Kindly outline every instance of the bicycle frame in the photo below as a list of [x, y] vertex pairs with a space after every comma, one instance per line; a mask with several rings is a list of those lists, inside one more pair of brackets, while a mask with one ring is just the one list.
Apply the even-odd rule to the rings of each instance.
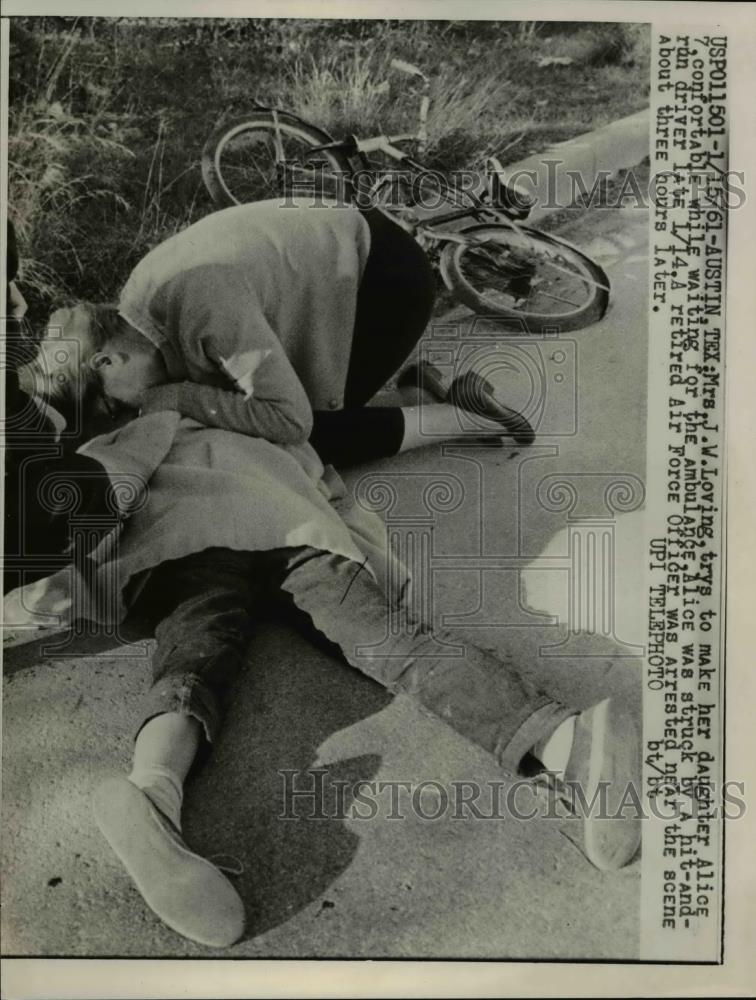
[[[424, 219], [416, 219], [413, 227], [414, 231], [439, 241], [464, 243], [469, 241], [469, 237], [463, 237], [453, 231], [439, 232], [437, 228], [465, 219], [470, 219], [480, 223], [506, 224], [518, 232], [520, 228], [510, 214], [486, 202], [484, 198], [467, 188], [461, 188], [451, 183], [438, 171], [430, 171], [421, 163], [395, 146], [395, 142], [416, 137], [411, 134], [391, 137], [381, 136], [365, 140], [354, 140], [353, 148], [359, 156], [361, 169], [370, 172], [371, 168], [367, 153], [381, 151], [406, 169], [409, 179], [432, 175], [439, 185], [439, 195], [459, 204], [459, 210], [440, 212]], [[393, 183], [392, 175], [388, 174], [377, 178], [367, 195], [377, 201], [382, 188]], [[349, 149], [342, 146], [342, 150], [349, 155]]]
[[[472, 234], [464, 235], [441, 227], [465, 219], [471, 219], [478, 223], [489, 223], [507, 226], [527, 241], [527, 230], [520, 226], [514, 217], [515, 213], [486, 201], [493, 189], [492, 175], [496, 174], [496, 183], [501, 185], [502, 166], [492, 157], [487, 163], [488, 190], [481, 196], [466, 188], [459, 188], [452, 184], [439, 172], [433, 172], [397, 147], [396, 142], [415, 140], [422, 149], [427, 141], [428, 90], [430, 82], [420, 69], [395, 59], [391, 64], [405, 72], [421, 77], [424, 82], [424, 92], [421, 103], [419, 129], [417, 133], [405, 133], [389, 137], [384, 135], [361, 140], [353, 135], [344, 140], [335, 140], [318, 147], [313, 147], [312, 152], [328, 149], [342, 154], [350, 164], [349, 183], [354, 187], [352, 179], [363, 171], [369, 174], [374, 172], [367, 155], [372, 152], [381, 152], [397, 162], [406, 166], [411, 176], [432, 175], [440, 181], [440, 193], [453, 200], [462, 199], [465, 206], [456, 211], [439, 213], [423, 221], [415, 216], [411, 221], [405, 217], [410, 206], [400, 206], [395, 213], [376, 203], [381, 187], [392, 182], [389, 176], [377, 178], [367, 192], [371, 204], [383, 211], [423, 244], [429, 240], [433, 248], [442, 243], [470, 244], [477, 241]], [[272, 113], [276, 126], [274, 142], [276, 161], [284, 170], [288, 165], [283, 156], [283, 143], [277, 125], [277, 109], [257, 105]], [[571, 276], [570, 271], [551, 261], [551, 266]], [[549, 236], [547, 241], [557, 246], [566, 242]], [[609, 291], [606, 285], [593, 280], [596, 287]], [[307, 122], [289, 112], [290, 117], [296, 118], [307, 127]], [[302, 174], [317, 172], [302, 167]]]
[[[381, 152], [400, 163], [405, 164], [416, 175], [428, 174], [428, 170], [419, 162], [403, 152], [394, 143], [413, 140], [417, 142], [420, 156], [424, 152], [428, 139], [427, 123], [430, 106], [430, 94], [431, 80], [419, 67], [401, 59], [391, 59], [390, 67], [422, 81], [418, 128], [416, 132], [388, 136], [384, 135], [363, 139], [352, 136], [343, 141], [334, 141], [313, 150], [331, 149], [346, 156], [352, 166], [352, 174], [358, 173], [354, 168], [353, 160], [356, 155], [360, 170], [371, 171], [368, 153]], [[460, 190], [452, 185], [441, 175], [435, 175], [440, 177], [444, 188], [443, 194], [454, 199], [460, 196], [466, 196], [468, 200], [464, 210], [437, 217], [431, 225], [435, 227], [464, 218], [472, 218], [477, 222], [486, 221], [508, 225], [519, 231], [513, 213], [484, 203], [483, 199], [468, 190]], [[501, 186], [502, 167], [494, 158], [489, 158], [487, 165], [488, 189], [490, 195], [494, 190], [494, 185]], [[275, 145], [276, 162], [284, 166], [283, 146], [280, 134], [276, 126]], [[367, 194], [376, 195], [385, 182], [379, 177]], [[277, 110], [257, 102], [257, 106], [271, 112], [277, 127]], [[438, 233], [435, 238], [459, 241], [459, 237]], [[303, 125], [309, 124], [300, 119]]]
[[[406, 133], [390, 136], [383, 135], [362, 139], [352, 136], [343, 141], [334, 140], [320, 147], [314, 147], [313, 152], [330, 149], [345, 156], [350, 163], [352, 175], [372, 170], [367, 154], [381, 152], [399, 163], [405, 164], [414, 175], [429, 174], [428, 169], [397, 147], [395, 143], [405, 141], [416, 141], [421, 154], [427, 143], [427, 122], [430, 105], [429, 91], [431, 80], [417, 67], [400, 59], [393, 59], [390, 67], [422, 80], [422, 93], [419, 114], [418, 132]], [[452, 185], [441, 175], [436, 173], [443, 186], [443, 194], [454, 199], [464, 195], [468, 200], [463, 210], [436, 217], [430, 225], [435, 227], [466, 218], [471, 218], [479, 222], [488, 221], [519, 228], [509, 213], [485, 204], [482, 199], [468, 190], [460, 190]], [[276, 126], [274, 145], [276, 161], [282, 168], [286, 167], [281, 136], [277, 126], [277, 109], [256, 101], [256, 107], [271, 112]], [[390, 178], [378, 178], [367, 193], [369, 197], [377, 194], [382, 186], [390, 182]], [[450, 239], [459, 243], [460, 238], [449, 234], [436, 233], [435, 239]], [[303, 125], [309, 124], [299, 117]]]
[[[274, 190], [287, 195], [324, 197], [363, 210], [373, 207], [405, 229], [435, 262], [448, 289], [475, 311], [490, 308], [498, 315], [519, 317], [526, 282], [529, 304], [532, 288], [541, 285], [539, 293], [570, 305], [580, 316], [564, 316], [572, 329], [603, 314], [608, 303], [609, 281], [601, 267], [564, 239], [520, 224], [534, 202], [530, 195], [509, 182], [502, 167], [494, 157], [487, 157], [482, 173], [450, 179], [399, 147], [402, 142], [425, 140], [428, 103], [426, 94], [421, 105], [421, 127], [419, 132], [335, 140], [328, 132], [282, 107], [255, 102], [260, 121], [239, 120], [221, 129], [206, 142], [202, 158], [203, 177], [215, 204], [241, 203], [225, 182], [220, 160], [225, 147], [239, 135], [269, 136], [262, 146], [262, 167], [256, 166], [269, 190], [271, 166], [275, 168]], [[583, 284], [603, 292], [581, 303], [547, 293], [546, 289], [555, 271]], [[498, 274], [505, 280], [504, 288], [479, 284], [491, 273], [495, 282]], [[534, 328], [541, 328], [547, 312], [533, 312]], [[245, 157], [232, 163], [233, 170], [245, 170]], [[512, 305], [497, 298], [500, 292], [512, 296]], [[258, 150], [252, 145], [253, 162]], [[238, 153], [246, 153], [243, 141]]]

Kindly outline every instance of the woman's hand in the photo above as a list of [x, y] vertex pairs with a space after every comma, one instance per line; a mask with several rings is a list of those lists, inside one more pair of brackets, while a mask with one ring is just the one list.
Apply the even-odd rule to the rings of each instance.
[[[243, 394], [245, 399], [251, 399], [254, 394], [254, 376], [260, 366], [273, 352], [269, 349], [254, 349], [229, 358], [218, 357], [218, 364], [233, 383], [235, 390]], [[144, 390], [140, 398], [140, 415], [166, 410], [176, 410], [180, 412], [179, 393], [182, 382], [157, 384]]]
[[144, 415], [161, 411], [172, 410], [180, 412], [179, 399], [179, 392], [182, 382], [165, 383], [148, 388], [142, 393], [139, 414]]
[[272, 354], [272, 349], [252, 349], [228, 357], [218, 356], [218, 363], [237, 389], [248, 399], [252, 397], [254, 392], [254, 376], [260, 366], [266, 358]]

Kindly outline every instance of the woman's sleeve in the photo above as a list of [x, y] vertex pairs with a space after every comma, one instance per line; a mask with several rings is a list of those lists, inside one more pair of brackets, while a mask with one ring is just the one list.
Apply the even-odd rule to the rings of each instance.
[[220, 268], [208, 268], [186, 273], [171, 284], [166, 300], [166, 330], [173, 333], [190, 371], [205, 371], [216, 378], [219, 373], [228, 381], [228, 388], [191, 381], [159, 386], [147, 393], [143, 412], [153, 412], [158, 409], [173, 409], [208, 426], [231, 430], [266, 439], [277, 444], [297, 444], [307, 440], [312, 430], [312, 410], [304, 389], [285, 353], [280, 341], [266, 319], [259, 300], [233, 273]]

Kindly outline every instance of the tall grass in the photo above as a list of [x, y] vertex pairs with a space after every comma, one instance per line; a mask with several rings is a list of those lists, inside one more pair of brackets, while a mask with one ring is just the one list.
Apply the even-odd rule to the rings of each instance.
[[141, 111], [138, 94], [125, 92], [123, 77], [113, 69], [120, 53], [98, 39], [81, 35], [76, 21], [66, 33], [48, 33], [38, 37], [23, 31], [17, 54], [25, 64], [13, 82], [9, 138], [9, 216], [14, 223], [21, 251], [21, 280], [30, 308], [30, 319], [38, 330], [51, 306], [80, 297], [102, 300], [114, 299], [131, 266], [153, 246], [197, 217], [194, 194], [202, 192], [196, 175], [193, 196], [177, 190], [183, 177], [195, 171], [195, 162], [186, 163], [181, 143], [174, 143], [170, 110], [158, 107], [147, 117]]
[[389, 114], [390, 105], [387, 60], [376, 61], [375, 57], [366, 57], [357, 52], [346, 54], [337, 51], [319, 62], [311, 55], [298, 59], [288, 77], [287, 96], [296, 112], [332, 131], [354, 122], [362, 122], [362, 128], [377, 124]]
[[[396, 55], [393, 46], [384, 45], [376, 52], [375, 47], [368, 54], [335, 52], [318, 62], [312, 55], [298, 59], [288, 78], [285, 90], [290, 104], [299, 115], [340, 136], [353, 131], [363, 137], [378, 134], [401, 134], [415, 131], [419, 124], [420, 91], [415, 81], [390, 65]], [[502, 71], [460, 74], [455, 67], [443, 65], [431, 79], [431, 102], [427, 125], [426, 155], [431, 165], [451, 169], [476, 166], [501, 142], [501, 136], [525, 121], [522, 88], [513, 86]]]
[[[132, 159], [135, 153], [115, 139], [99, 132], [97, 122], [77, 117], [59, 101], [51, 101], [45, 96], [33, 102], [27, 102], [14, 114], [14, 127], [8, 141], [10, 216], [16, 225], [20, 245], [43, 247], [54, 241], [57, 257], [67, 257], [75, 275], [82, 277], [83, 267], [78, 247], [87, 230], [81, 218], [85, 206], [99, 205], [104, 211], [131, 209], [129, 203], [103, 173], [103, 164], [108, 164], [112, 177], [116, 176], [124, 161]], [[50, 296], [56, 285], [53, 268], [43, 262], [24, 259], [24, 283], [34, 296]]]
[[[248, 113], [254, 98], [290, 108], [337, 135], [411, 132], [416, 128], [419, 97], [412, 80], [389, 67], [393, 57], [417, 64], [433, 80], [427, 161], [438, 170], [475, 166], [489, 152], [503, 152], [513, 160], [548, 142], [637, 109], [644, 103], [646, 34], [641, 26], [594, 25], [560, 28], [537, 22], [438, 22], [195, 19], [178, 22], [164, 18], [14, 18], [11, 23], [9, 166], [9, 211], [19, 233], [23, 290], [30, 304], [30, 318], [39, 330], [51, 306], [73, 297], [112, 301], [137, 260], [157, 243], [213, 209], [200, 179], [199, 160], [204, 140], [219, 120]], [[538, 70], [539, 56], [569, 50], [574, 66]]]

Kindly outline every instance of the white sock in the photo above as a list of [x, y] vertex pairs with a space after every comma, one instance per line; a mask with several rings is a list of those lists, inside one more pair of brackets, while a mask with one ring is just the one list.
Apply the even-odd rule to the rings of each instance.
[[546, 769], [550, 771], [565, 772], [572, 748], [574, 737], [575, 725], [577, 716], [573, 715], [560, 724], [536, 754]]
[[154, 764], [137, 764], [133, 768], [127, 778], [145, 793], [153, 803], [174, 825], [177, 829], [181, 831], [181, 810], [183, 799], [183, 787], [179, 776], [172, 770], [162, 765]]

